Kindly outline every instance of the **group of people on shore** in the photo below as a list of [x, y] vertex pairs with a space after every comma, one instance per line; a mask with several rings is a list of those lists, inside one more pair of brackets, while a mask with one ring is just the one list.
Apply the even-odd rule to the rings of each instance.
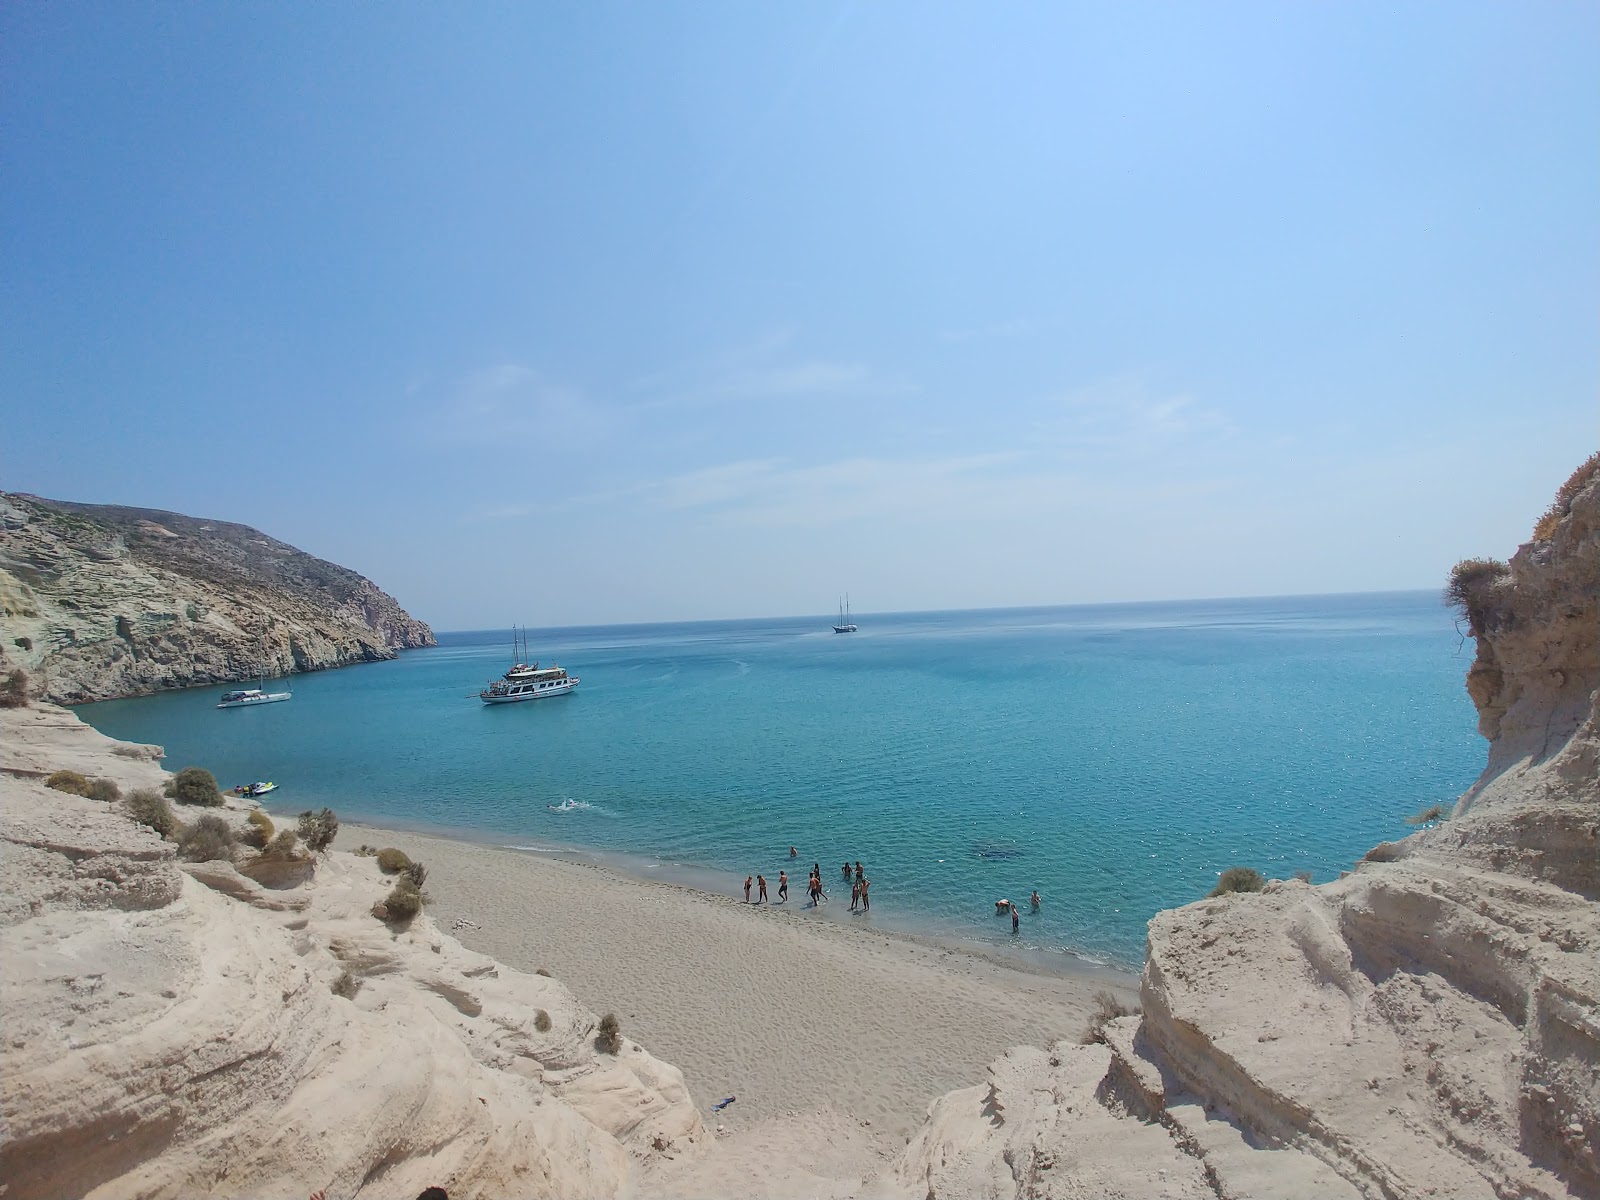
[[[858, 859], [853, 865], [847, 861], [841, 865], [842, 880], [851, 887], [851, 900], [850, 911], [864, 913], [870, 910], [870, 880], [866, 877], [863, 865]], [[807, 888], [812, 908], [818, 907], [829, 898], [823, 884], [820, 863], [814, 863], [809, 876]], [[764, 874], [747, 875], [743, 886], [745, 903], [752, 903], [752, 885], [756, 888], [757, 894], [754, 903], [769, 903], [768, 882]], [[789, 884], [787, 870], [780, 870], [778, 880], [778, 902], [787, 903]], [[791, 845], [789, 852], [790, 859], [798, 858], [798, 849]]]

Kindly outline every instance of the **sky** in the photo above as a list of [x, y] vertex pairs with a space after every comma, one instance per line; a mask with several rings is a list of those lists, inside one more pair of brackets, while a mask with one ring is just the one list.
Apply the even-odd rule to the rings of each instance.
[[5, 4], [0, 17], [0, 489], [239, 521], [366, 574], [440, 630], [829, 613], [847, 590], [858, 616], [872, 612], [1438, 587], [1459, 557], [1510, 554], [1600, 434], [1600, 8], [1592, 3], [712, 3], [686, 4]]

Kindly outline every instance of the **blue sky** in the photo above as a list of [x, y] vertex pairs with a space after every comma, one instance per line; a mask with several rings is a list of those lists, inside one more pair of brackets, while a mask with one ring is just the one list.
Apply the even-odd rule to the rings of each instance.
[[1459, 556], [1512, 552], [1566, 474], [1600, 442], [1600, 5], [1474, 4], [151, 5], [57, 3], [0, 8], [0, 487], [63, 498], [154, 507], [243, 522], [368, 574], [440, 629], [826, 612], [846, 589], [860, 611], [1433, 587]]

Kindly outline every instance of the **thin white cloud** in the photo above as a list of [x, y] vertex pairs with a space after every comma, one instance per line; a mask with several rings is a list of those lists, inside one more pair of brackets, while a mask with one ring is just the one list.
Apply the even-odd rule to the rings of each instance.
[[642, 407], [686, 407], [720, 405], [746, 400], [860, 398], [906, 394], [918, 390], [912, 381], [860, 362], [794, 352], [795, 334], [790, 330], [776, 330], [748, 343], [636, 379], [633, 390], [642, 397]]
[[458, 381], [436, 413], [433, 428], [449, 439], [474, 442], [504, 442], [511, 448], [521, 441], [546, 449], [590, 444], [613, 432], [617, 422], [612, 410], [586, 397], [580, 390], [551, 381], [529, 366], [509, 362], [492, 365], [470, 373]]

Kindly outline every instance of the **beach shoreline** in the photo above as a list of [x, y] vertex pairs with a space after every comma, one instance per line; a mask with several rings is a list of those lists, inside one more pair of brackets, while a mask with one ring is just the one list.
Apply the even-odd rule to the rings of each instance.
[[518, 969], [552, 973], [597, 1013], [615, 1012], [626, 1032], [681, 1069], [701, 1110], [730, 1095], [739, 1099], [713, 1118], [730, 1134], [815, 1113], [845, 1114], [882, 1143], [883, 1154], [901, 1145], [936, 1097], [981, 1077], [988, 1063], [1014, 1045], [1079, 1040], [1101, 990], [1132, 1002], [1138, 981], [1130, 973], [1069, 961], [1055, 969], [979, 945], [817, 916], [805, 910], [804, 880], [792, 879], [789, 905], [744, 903], [739, 897], [667, 879], [634, 876], [580, 852], [539, 853], [451, 836], [348, 823], [341, 827], [338, 849], [394, 846], [426, 864], [431, 919], [465, 945]]

